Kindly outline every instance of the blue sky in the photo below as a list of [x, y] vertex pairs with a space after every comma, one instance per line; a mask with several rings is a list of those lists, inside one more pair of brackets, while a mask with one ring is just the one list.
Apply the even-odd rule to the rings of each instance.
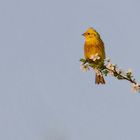
[[131, 85], [126, 81], [119, 81], [112, 77], [106, 77], [106, 86], [98, 86], [94, 84], [94, 72], [81, 73], [79, 60], [83, 55], [83, 50], [84, 38], [80, 35], [89, 27], [94, 27], [100, 34], [105, 44], [106, 54], [116, 64], [121, 68], [125, 70], [131, 68], [137, 80], [140, 81], [139, 70], [140, 72], [139, 61], [139, 54], [140, 50], [139, 45], [140, 20], [139, 16], [140, 10], [140, 2], [136, 0], [120, 0], [116, 1], [108, 0], [85, 0], [87, 1], [73, 0], [68, 1], [64, 0], [55, 1], [53, 0], [25, 0], [23, 1], [19, 0], [7, 1], [0, 1], [0, 15], [1, 19], [0, 26], [0, 88], [0, 139], [5, 140], [83, 140], [87, 139], [106, 140], [133, 140], [131, 139], [139, 140], [140, 118], [139, 108], [140, 104], [140, 95], [131, 93]]

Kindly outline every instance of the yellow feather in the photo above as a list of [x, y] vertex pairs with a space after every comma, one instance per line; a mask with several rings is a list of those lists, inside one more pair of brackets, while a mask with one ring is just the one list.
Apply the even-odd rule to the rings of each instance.
[[[96, 55], [97, 53], [100, 58], [97, 62], [96, 65], [98, 66], [95, 66], [99, 68], [104, 64], [105, 54], [104, 44], [103, 42], [100, 37], [100, 36], [96, 30], [92, 28], [90, 28], [83, 34], [85, 38], [84, 50], [84, 54], [86, 59], [90, 59], [91, 57]], [[105, 84], [105, 81], [102, 75], [99, 75], [96, 73], [95, 83], [98, 84]]]

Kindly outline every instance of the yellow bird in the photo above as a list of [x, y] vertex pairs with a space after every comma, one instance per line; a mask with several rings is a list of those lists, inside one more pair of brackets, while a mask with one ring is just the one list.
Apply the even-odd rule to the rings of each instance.
[[[95, 59], [95, 56], [98, 60], [97, 61], [95, 60], [96, 67], [95, 65], [94, 69], [96, 74], [95, 79], [95, 83], [98, 84], [105, 84], [105, 81], [103, 76], [101, 72], [100, 71], [101, 66], [103, 66], [105, 57], [105, 53], [104, 44], [100, 37], [99, 33], [94, 29], [91, 27], [89, 28], [88, 28], [86, 32], [83, 34], [81, 34], [85, 37], [84, 52], [85, 58], [91, 60], [89, 59], [93, 60], [93, 56]], [[98, 59], [97, 57], [98, 54]]]

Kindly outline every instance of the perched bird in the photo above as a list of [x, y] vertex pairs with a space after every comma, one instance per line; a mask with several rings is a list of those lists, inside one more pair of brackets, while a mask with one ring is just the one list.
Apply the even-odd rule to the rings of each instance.
[[[84, 51], [85, 58], [88, 60], [93, 60], [93, 61], [95, 60], [95, 66], [92, 68], [94, 69], [96, 74], [95, 79], [95, 83], [98, 84], [105, 84], [105, 81], [103, 76], [101, 72], [100, 73], [100, 68], [103, 66], [105, 57], [105, 53], [104, 44], [100, 37], [99, 33], [94, 29], [91, 27], [89, 28], [88, 28], [86, 32], [82, 34], [85, 38]], [[96, 59], [94, 59], [95, 57]]]

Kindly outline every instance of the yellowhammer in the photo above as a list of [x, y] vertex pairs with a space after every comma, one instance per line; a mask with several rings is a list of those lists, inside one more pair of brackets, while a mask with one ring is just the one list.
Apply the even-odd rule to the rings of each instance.
[[84, 54], [86, 59], [95, 61], [95, 64], [94, 69], [96, 74], [95, 79], [95, 83], [98, 84], [105, 84], [105, 81], [103, 76], [101, 72], [100, 73], [100, 68], [103, 66], [105, 57], [105, 53], [104, 44], [100, 37], [100, 36], [96, 30], [91, 27], [89, 28], [88, 28], [86, 32], [83, 35], [85, 38], [84, 50]]

